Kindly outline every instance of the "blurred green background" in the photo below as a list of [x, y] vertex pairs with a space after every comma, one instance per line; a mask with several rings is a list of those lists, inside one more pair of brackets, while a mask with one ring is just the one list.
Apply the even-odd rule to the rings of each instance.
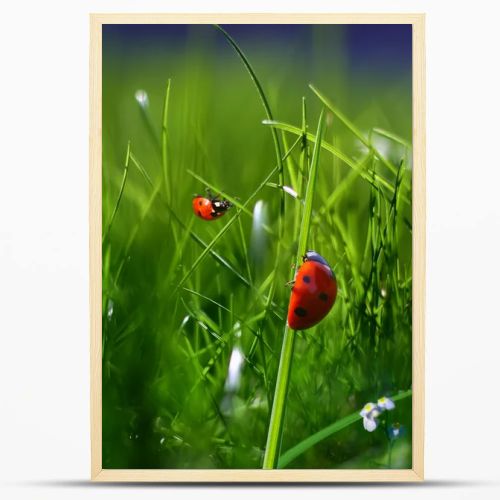
[[[276, 250], [280, 189], [265, 185], [213, 248], [228, 266], [208, 255], [193, 269], [203, 247], [195, 238], [209, 244], [237, 210], [211, 223], [194, 218], [191, 207], [192, 194], [205, 192], [200, 178], [244, 204], [276, 164], [271, 133], [258, 94], [243, 64], [219, 31], [208, 25], [107, 25], [103, 26], [103, 468], [261, 468], [289, 295], [288, 282], [296, 249], [293, 230], [300, 201], [287, 194], [279, 270], [272, 274]], [[364, 145], [339, 115], [327, 108], [325, 140], [346, 155], [363, 175], [322, 149], [309, 247], [321, 253], [334, 269], [340, 290], [332, 312], [318, 326], [300, 333], [296, 341], [282, 447], [283, 452], [337, 420], [360, 410], [364, 404], [411, 388], [411, 25], [230, 25], [224, 27], [248, 57], [264, 89], [275, 119], [301, 127], [302, 97], [306, 97], [308, 129], [314, 134], [322, 103], [307, 85], [311, 83], [330, 99], [367, 140]], [[379, 428], [368, 434], [359, 420], [313, 446], [286, 466], [298, 468], [411, 468], [411, 398], [404, 398], [380, 418]], [[169, 78], [167, 141], [168, 182], [166, 186], [162, 168], [162, 113]], [[300, 145], [293, 151], [285, 170], [285, 184], [298, 189]], [[272, 280], [276, 281], [273, 312], [263, 317], [265, 300]], [[399, 438], [388, 440], [387, 433], [395, 422], [403, 426]], [[280, 132], [284, 153], [298, 137]], [[126, 159], [129, 140], [134, 162]], [[380, 176], [386, 179], [389, 188], [377, 182]], [[259, 200], [259, 214], [251, 215]]]

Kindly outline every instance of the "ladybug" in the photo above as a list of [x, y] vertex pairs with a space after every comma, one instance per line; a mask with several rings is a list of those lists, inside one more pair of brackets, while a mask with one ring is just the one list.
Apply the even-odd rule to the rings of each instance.
[[210, 221], [221, 217], [226, 213], [228, 209], [232, 207], [232, 203], [225, 199], [221, 199], [217, 196], [212, 196], [209, 190], [207, 192], [207, 196], [196, 195], [193, 199], [192, 204], [193, 210], [196, 215], [202, 219]]
[[302, 330], [310, 328], [320, 322], [329, 312], [333, 306], [337, 295], [337, 284], [335, 275], [327, 262], [321, 255], [314, 251], [308, 250], [303, 258], [303, 263], [298, 270], [293, 284], [288, 313], [288, 324], [291, 329], [298, 330]]

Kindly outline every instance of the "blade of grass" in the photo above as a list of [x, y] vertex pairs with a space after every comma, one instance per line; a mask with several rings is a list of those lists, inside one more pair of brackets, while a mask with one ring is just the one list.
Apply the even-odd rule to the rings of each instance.
[[253, 283], [251, 270], [249, 257], [247, 245], [245, 238], [242, 221], [241, 218], [238, 221], [239, 234], [244, 256], [245, 261], [245, 265], [248, 277], [249, 283]]
[[403, 146], [411, 150], [412, 146], [408, 141], [393, 133], [377, 127], [376, 127], [371, 130], [375, 133], [402, 145]]
[[[310, 436], [285, 452], [279, 459], [278, 468], [284, 468], [291, 462], [321, 441], [327, 438], [352, 424], [362, 419], [359, 412], [355, 412], [330, 425]], [[402, 400], [412, 395], [412, 391], [411, 389], [391, 397], [394, 402]]]
[[[133, 163], [138, 169], [150, 186], [154, 189], [154, 194], [151, 199], [151, 204], [158, 194], [159, 199], [170, 214], [183, 230], [188, 232], [191, 238], [202, 247], [206, 249], [208, 246], [195, 232], [191, 230], [181, 221], [165, 199], [161, 197], [159, 187], [155, 187], [149, 175], [142, 165], [131, 151], [130, 158]], [[250, 281], [246, 278], [231, 264], [219, 254], [212, 249], [208, 251], [214, 259], [232, 272], [236, 276], [250, 289], [255, 290], [255, 288]], [[273, 302], [272, 305], [273, 307], [272, 312], [280, 321], [282, 319], [279, 306]], [[290, 150], [285, 155], [285, 157], [292, 152], [293, 149], [298, 142], [297, 140]], [[270, 175], [274, 175], [277, 171], [277, 166], [275, 166]]]
[[171, 202], [171, 194], [169, 177], [168, 172], [168, 153], [167, 149], [168, 145], [168, 112], [169, 102], [171, 83], [171, 79], [168, 79], [165, 94], [164, 104], [162, 118], [162, 163], [164, 184], [166, 195], [166, 199]]
[[[241, 59], [247, 70], [258, 92], [266, 113], [268, 120], [273, 120], [272, 112], [261, 84], [247, 58], [237, 44], [225, 30], [218, 25], [214, 25], [225, 37]], [[281, 259], [281, 254], [282, 242], [284, 238], [285, 199], [285, 193], [282, 189], [280, 199], [280, 207], [278, 219], [278, 238], [276, 248], [276, 255], [274, 265], [274, 271], [278, 269]], [[281, 157], [281, 148], [278, 134], [276, 130], [272, 128], [272, 134], [278, 169], [278, 181], [282, 187], [284, 184], [283, 161]], [[271, 286], [266, 302], [265, 312], [261, 324], [259, 331], [263, 330], [269, 310], [272, 304], [276, 288], [276, 279], [274, 279]]]
[[[259, 336], [258, 332], [251, 328], [243, 318], [235, 314], [233, 310], [226, 307], [212, 299], [194, 290], [184, 287], [183, 286], [183, 290], [189, 293], [197, 296], [215, 305], [222, 310], [223, 310], [234, 315], [234, 319], [235, 318], [244, 326], [249, 329], [251, 333], [257, 337]], [[272, 347], [264, 340], [265, 345], [272, 354], [273, 352]]]
[[149, 214], [156, 199], [158, 195], [160, 190], [159, 185], [155, 188], [154, 188], [147, 202], [146, 202], [144, 210], [141, 213], [134, 227], [130, 230], [129, 237], [125, 246], [124, 250], [122, 252], [119, 265], [114, 280], [114, 286], [117, 286], [131, 248], [135, 241], [143, 222]]
[[[258, 92], [267, 116], [267, 119], [273, 120], [273, 116], [267, 99], [259, 80], [249, 61], [234, 39], [219, 25], [215, 24], [214, 27], [220, 31], [239, 56], [247, 70]], [[278, 134], [276, 130], [272, 128], [272, 134], [278, 171], [279, 184], [284, 185], [283, 163], [281, 151], [281, 147]], [[285, 193], [282, 191], [280, 202], [280, 216], [278, 220], [278, 236], [279, 234], [277, 253], [277, 260], [279, 259], [280, 249], [280, 244], [283, 236], [284, 226], [283, 221], [285, 213]]]
[[[294, 163], [292, 157], [289, 157], [286, 162], [288, 173], [290, 180], [290, 184], [293, 189], [293, 190], [297, 191], [297, 180], [295, 172]], [[287, 137], [284, 131], [283, 130], [281, 136], [285, 150], [289, 149], [288, 148], [288, 144]]]
[[[354, 170], [364, 179], [371, 183], [375, 180], [386, 188], [391, 194], [394, 192], [394, 188], [392, 184], [380, 175], [376, 173], [374, 175], [370, 173], [370, 174], [359, 169], [356, 163], [330, 143], [322, 140], [322, 147], [341, 160], [347, 165]], [[302, 130], [299, 128], [287, 123], [275, 121], [264, 120], [263, 124], [272, 126], [271, 127], [287, 131], [296, 135], [302, 135]], [[307, 139], [312, 142], [315, 142], [315, 136], [311, 133], [307, 133]]]
[[[234, 40], [220, 25], [214, 24], [215, 28], [219, 30], [240, 57], [250, 76], [258, 92], [268, 119], [273, 120], [272, 112], [262, 87], [256, 74], [247, 58], [236, 42]], [[275, 150], [277, 164], [280, 177], [280, 183], [283, 184], [283, 163], [281, 157], [281, 148], [279, 138], [275, 129], [272, 133]], [[284, 196], [283, 198], [283, 204], [284, 202]]]
[[[352, 169], [347, 176], [346, 176], [339, 182], [334, 190], [323, 204], [321, 208], [318, 213], [315, 217], [314, 221], [316, 222], [326, 213], [330, 210], [330, 209], [344, 192], [349, 188], [358, 176], [358, 172]], [[371, 152], [366, 157], [361, 160], [357, 165], [359, 170], [362, 170], [372, 157]]]
[[[297, 197], [302, 200], [303, 192], [302, 194], [304, 181], [309, 169], [308, 142], [307, 139], [307, 128], [306, 105], [306, 101], [305, 97], [302, 97], [302, 123], [301, 146], [300, 171], [298, 174], [299, 177], [297, 189]], [[301, 207], [296, 208], [294, 222], [294, 235], [296, 239], [298, 237], [300, 225]]]
[[[242, 212], [249, 216], [253, 219], [253, 213], [243, 204], [236, 198], [233, 197], [214, 185], [210, 183], [200, 176], [188, 168], [187, 170], [185, 171], [209, 188], [215, 193], [220, 196], [221, 196], [230, 201], [233, 205], [242, 210]], [[270, 234], [275, 235], [274, 231], [267, 225], [263, 225], [263, 228]]]
[[[281, 442], [286, 405], [285, 403], [287, 394], [293, 357], [295, 331], [289, 328], [287, 323], [285, 327], [273, 402], [263, 463], [263, 469], [272, 469], [277, 467]], [[311, 162], [311, 168], [306, 190], [304, 210], [300, 230], [299, 242], [296, 260], [298, 266], [306, 250], [309, 236], [313, 202], [319, 162], [324, 122], [324, 111], [322, 111], [319, 119], [316, 137], [316, 141]]]
[[118, 196], [111, 216], [105, 233], [103, 239], [103, 244], [109, 235], [113, 222], [119, 207], [124, 190], [127, 179], [128, 173], [129, 164], [130, 156], [130, 140], [127, 145], [126, 160], [125, 158], [124, 170]]
[[[216, 252], [210, 249], [209, 252], [215, 260], [231, 271], [234, 274], [247, 286], [251, 288], [250, 282], [233, 266], [229, 262]], [[130, 159], [143, 176], [150, 186], [155, 190], [157, 190], [148, 173], [132, 152], [130, 154]], [[183, 230], [187, 230], [186, 225], [182, 222], [166, 200], [160, 196], [158, 197], [171, 216], [179, 225]], [[208, 245], [193, 231], [189, 231], [191, 238], [206, 250]], [[276, 172], [276, 168], [272, 172]]]
[[[260, 184], [243, 204], [241, 209], [238, 209], [236, 213], [221, 229], [214, 237], [194, 262], [176, 287], [176, 289], [180, 288], [203, 260], [217, 242], [239, 217], [242, 211], [259, 193], [276, 172], [279, 169], [277, 165]], [[284, 156], [285, 160], [299, 142], [295, 141], [291, 148]], [[278, 246], [280, 241], [278, 240]]]
[[330, 109], [359, 140], [367, 147], [374, 152], [374, 153], [391, 172], [395, 174], [397, 173], [397, 167], [391, 162], [386, 159], [370, 142], [363, 134], [336, 106], [317, 89], [312, 84], [308, 84], [310, 88], [323, 103], [326, 107]]

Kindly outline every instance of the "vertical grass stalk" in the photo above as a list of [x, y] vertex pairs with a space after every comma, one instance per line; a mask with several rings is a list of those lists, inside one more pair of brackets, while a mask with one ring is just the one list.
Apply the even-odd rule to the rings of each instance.
[[166, 87], [162, 119], [161, 151], [162, 153], [162, 165], [165, 191], [168, 202], [172, 203], [171, 196], [170, 183], [168, 173], [168, 154], [167, 150], [168, 142], [168, 112], [170, 92], [171, 83], [171, 79], [168, 79]]
[[[263, 464], [263, 469], [272, 469], [277, 467], [278, 463], [286, 406], [285, 402], [287, 394], [292, 364], [295, 335], [295, 331], [289, 328], [287, 323], [285, 326], [281, 353], [270, 420]], [[299, 267], [302, 257], [306, 251], [310, 229], [314, 194], [319, 163], [324, 120], [324, 111], [322, 111], [319, 119], [308, 182], [306, 190], [304, 210], [302, 218], [296, 262]]]
[[109, 235], [112, 225], [120, 204], [124, 190], [127, 179], [128, 171], [130, 156], [130, 141], [128, 141], [125, 162], [124, 166], [124, 170], [118, 196], [111, 216], [105, 233], [103, 237], [103, 244]]

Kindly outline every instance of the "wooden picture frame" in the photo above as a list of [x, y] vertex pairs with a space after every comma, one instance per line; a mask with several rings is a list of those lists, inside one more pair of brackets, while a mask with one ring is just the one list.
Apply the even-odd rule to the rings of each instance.
[[[90, 23], [90, 326], [91, 398], [91, 479], [97, 481], [231, 482], [328, 482], [422, 481], [424, 477], [424, 338], [425, 304], [425, 77], [424, 14], [90, 14]], [[102, 24], [123, 24], [207, 24], [211, 23], [230, 24], [411, 24], [413, 36], [413, 149], [413, 258], [412, 377], [412, 468], [401, 470], [310, 470], [236, 470], [122, 469], [102, 469], [102, 286], [102, 257], [101, 253], [102, 233], [102, 167], [101, 163], [102, 143], [101, 113], [102, 45]]]

